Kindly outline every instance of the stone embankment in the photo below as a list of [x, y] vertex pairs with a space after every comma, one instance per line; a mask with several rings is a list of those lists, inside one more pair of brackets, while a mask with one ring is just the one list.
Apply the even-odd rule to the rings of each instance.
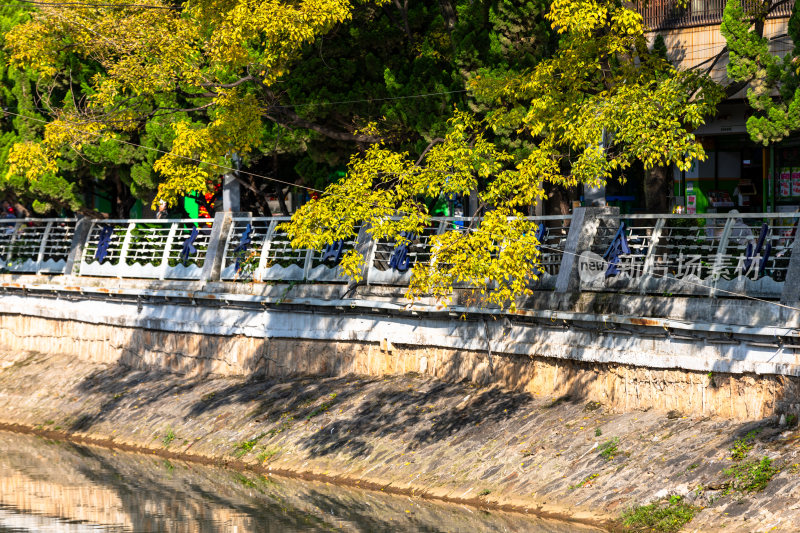
[[[611, 528], [625, 509], [677, 494], [701, 509], [685, 530], [712, 531], [795, 531], [800, 520], [800, 459], [797, 455], [800, 432], [792, 428], [793, 416], [782, 426], [776, 417], [748, 423], [653, 410], [617, 413], [607, 406], [568, 396], [555, 397], [461, 383], [447, 383], [414, 374], [385, 377], [309, 377], [245, 379], [239, 377], [185, 376], [63, 356], [20, 352], [0, 354], [0, 427], [203, 462], [225, 463], [232, 467], [289, 476], [311, 478], [384, 491], [533, 512]], [[768, 456], [780, 470], [759, 493], [728, 489], [734, 477], [725, 473], [731, 466], [749, 464]], [[743, 456], [737, 463], [732, 450]]]

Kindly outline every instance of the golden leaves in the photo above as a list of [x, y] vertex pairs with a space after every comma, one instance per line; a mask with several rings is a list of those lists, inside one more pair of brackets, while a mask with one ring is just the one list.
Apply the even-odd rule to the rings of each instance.
[[[232, 152], [244, 157], [260, 144], [262, 113], [258, 100], [259, 83], [269, 85], [289, 71], [302, 46], [351, 16], [352, 4], [346, 0], [303, 0], [296, 2], [276, 0], [199, 0], [183, 4], [181, 9], [89, 9], [63, 5], [41, 6], [32, 21], [15, 26], [6, 39], [14, 63], [21, 66], [30, 67], [51, 78], [69, 67], [61, 64], [64, 49], [100, 66], [100, 71], [93, 77], [88, 106], [65, 114], [49, 128], [41, 152], [54, 155], [67, 146], [77, 150], [103, 131], [134, 131], [156, 114], [174, 114], [175, 138], [170, 152], [153, 165], [164, 179], [156, 197], [174, 205], [179, 196], [193, 190], [205, 191], [207, 181], [220, 173], [213, 164], [223, 164]], [[190, 113], [207, 113], [208, 122], [203, 126], [192, 123]], [[172, 5], [163, 0], [150, 0], [151, 5]], [[35, 175], [41, 168], [32, 165], [30, 172]], [[20, 170], [27, 159], [19, 159]]]
[[[361, 223], [368, 224], [372, 237], [395, 243], [401, 230], [419, 235], [431, 227], [429, 205], [453, 194], [465, 194], [485, 183], [479, 199], [488, 210], [480, 223], [466, 228], [452, 228], [429, 238], [433, 248], [430, 262], [415, 264], [408, 296], [413, 297], [431, 296], [447, 301], [456, 285], [464, 283], [477, 287], [485, 304], [514, 305], [515, 298], [530, 292], [530, 282], [536, 278], [538, 251], [535, 224], [517, 215], [543, 199], [545, 181], [570, 187], [582, 184], [595, 187], [614, 177], [624, 178], [624, 171], [638, 160], [646, 168], [673, 163], [682, 169], [705, 154], [691, 132], [713, 109], [720, 97], [711, 84], [691, 74], [679, 73], [647, 51], [641, 14], [609, 0], [555, 0], [547, 17], [561, 36], [559, 50], [530, 71], [500, 76], [488, 73], [471, 79], [470, 86], [479, 100], [492, 106], [485, 121], [457, 112], [443, 141], [430, 149], [418, 165], [406, 155], [376, 146], [351, 161], [347, 176], [295, 215], [289, 229], [295, 245], [318, 247], [348, 235]], [[516, 130], [529, 144], [529, 153], [518, 161], [486, 139], [485, 130]]]
[[19, 176], [30, 182], [35, 182], [47, 175], [57, 172], [57, 165], [53, 156], [41, 143], [31, 142], [15, 143], [10, 149], [6, 163], [8, 168], [4, 178], [7, 180], [14, 176]]

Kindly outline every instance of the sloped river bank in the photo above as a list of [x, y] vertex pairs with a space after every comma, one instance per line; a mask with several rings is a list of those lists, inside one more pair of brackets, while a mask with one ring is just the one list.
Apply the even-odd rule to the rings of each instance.
[[310, 482], [243, 473], [223, 468], [169, 460], [163, 458], [4, 432], [0, 434], [0, 532], [46, 531], [59, 532], [107, 531], [156, 532], [256, 532], [356, 531], [373, 532], [410, 531], [439, 532], [564, 532], [585, 530], [581, 525], [539, 519], [528, 515], [482, 510], [465, 506]]

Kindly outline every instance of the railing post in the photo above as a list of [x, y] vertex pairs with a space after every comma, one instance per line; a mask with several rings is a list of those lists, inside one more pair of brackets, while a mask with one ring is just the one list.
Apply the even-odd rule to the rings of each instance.
[[619, 207], [583, 207], [574, 209], [558, 275], [554, 291], [560, 293], [574, 292], [580, 290], [579, 263], [579, 256], [584, 252], [590, 250], [602, 225], [610, 225], [619, 220]]
[[[731, 233], [735, 218], [731, 216], [727, 219], [722, 232], [719, 243], [713, 266], [711, 271], [712, 275], [717, 275], [721, 270]], [[715, 297], [718, 279], [718, 277], [712, 279], [712, 286], [709, 291], [709, 297]]]
[[44, 256], [49, 235], [54, 224], [55, 223], [51, 221], [46, 224], [45, 230], [43, 233], [42, 238], [37, 255], [36, 262], [36, 273], [38, 274], [44, 261]]
[[796, 230], [791, 251], [790, 261], [788, 265], [781, 296], [781, 302], [786, 303], [793, 303], [800, 302], [800, 236]]
[[[69, 275], [75, 274], [80, 276], [79, 267], [84, 255], [84, 251], [94, 223], [93, 219], [85, 217], [77, 221], [75, 227], [70, 248], [70, 252], [67, 258], [65, 267], [64, 274]], [[78, 267], [76, 270], [76, 264]]]
[[356, 240], [355, 250], [364, 257], [364, 261], [361, 272], [361, 284], [367, 285], [369, 280], [369, 274], [370, 268], [374, 259], [376, 244], [368, 232], [369, 224], [363, 224], [360, 228]]
[[224, 243], [222, 241], [227, 237], [229, 227], [233, 219], [234, 213], [230, 212], [217, 212], [215, 214], [208, 246], [200, 278], [203, 281], [216, 281], [220, 280], [223, 258]]
[[19, 221], [15, 223], [5, 260], [5, 264], [8, 265], [13, 258], [14, 248], [14, 244], [16, 241], [19, 234], [19, 231], [23, 223]]
[[307, 250], [303, 268], [303, 280], [307, 280], [311, 269], [313, 258], [314, 250], [312, 249]]
[[[231, 220], [231, 222], [228, 227], [228, 231], [226, 232], [225, 237], [224, 244], [222, 252], [222, 258], [220, 268], [220, 272], [222, 273], [228, 266], [226, 260], [227, 260], [229, 248], [236, 228], [235, 220]], [[221, 279], [221, 273], [219, 278]]]
[[258, 266], [254, 275], [254, 281], [263, 281], [265, 271], [268, 267], [267, 260], [271, 246], [271, 241], [274, 233], [275, 233], [278, 222], [274, 219], [270, 221], [260, 254]]
[[164, 251], [163, 250], [162, 256], [159, 279], [162, 280], [166, 279], [167, 272], [169, 271], [169, 260], [176, 232], [177, 232], [178, 222], [172, 222], [169, 229]]
[[117, 262], [118, 267], [123, 268], [127, 261], [127, 257], [129, 250], [132, 238], [132, 233], [136, 226], [135, 222], [129, 222], [127, 227], [121, 248], [119, 258]]
[[652, 277], [653, 266], [656, 258], [656, 251], [666, 219], [661, 216], [656, 222], [651, 234], [650, 243], [644, 262], [642, 270], [642, 275], [640, 283], [640, 294], [646, 294], [649, 281]]

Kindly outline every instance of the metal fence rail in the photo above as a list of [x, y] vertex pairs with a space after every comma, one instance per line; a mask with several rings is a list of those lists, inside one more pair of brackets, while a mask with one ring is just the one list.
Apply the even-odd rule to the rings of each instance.
[[[683, 5], [676, 0], [650, 0], [645, 2], [638, 2], [638, 10], [642, 15], [646, 26], [651, 30], [663, 30], [708, 25], [719, 25], [722, 20], [722, 15], [728, 0], [690, 0]], [[771, 5], [775, 6], [769, 14], [768, 18], [790, 17], [794, 4], [794, 0], [782, 3], [777, 0], [772, 0]], [[761, 2], [754, 0], [743, 0], [744, 13], [749, 13], [762, 8]]]
[[163, 279], [200, 279], [209, 243], [213, 222], [208, 219], [158, 220], [154, 219], [124, 220], [92, 220], [78, 270], [79, 275]]
[[723, 296], [732, 294], [776, 298], [781, 296], [796, 236], [798, 213], [762, 213], [758, 214], [652, 215], [638, 215], [622, 216], [614, 230], [599, 231], [590, 250], [609, 263], [603, 276], [581, 277], [581, 289], [648, 293]]
[[[0, 267], [7, 272], [66, 274], [67, 265], [76, 264], [70, 273], [85, 276], [133, 278], [267, 282], [272, 281], [347, 283], [339, 263], [346, 252], [356, 249], [365, 258], [365, 284], [407, 286], [415, 269], [437, 260], [431, 239], [448, 231], [468, 232], [480, 227], [481, 218], [436, 217], [419, 235], [408, 235], [394, 241], [373, 240], [366, 228], [357, 228], [358, 236], [328, 245], [321, 251], [292, 248], [289, 238], [279, 227], [290, 218], [233, 217], [221, 214], [215, 219], [149, 220], [0, 219]], [[530, 286], [538, 290], [573, 290], [668, 295], [779, 298], [799, 282], [791, 277], [800, 273], [800, 248], [797, 243], [798, 213], [716, 214], [693, 215], [619, 215], [616, 210], [598, 210], [594, 224], [584, 217], [561, 216], [529, 217], [538, 225], [539, 255], [536, 278]]]
[[54, 219], [0, 219], [0, 267], [10, 272], [33, 273], [62, 273], [71, 249], [76, 219]]
[[332, 245], [321, 251], [292, 248], [288, 237], [278, 226], [289, 221], [290, 217], [234, 217], [226, 237], [221, 274], [221, 279], [231, 281], [311, 281], [342, 282], [346, 281], [340, 270], [338, 264], [343, 254], [357, 245], [355, 238]]

